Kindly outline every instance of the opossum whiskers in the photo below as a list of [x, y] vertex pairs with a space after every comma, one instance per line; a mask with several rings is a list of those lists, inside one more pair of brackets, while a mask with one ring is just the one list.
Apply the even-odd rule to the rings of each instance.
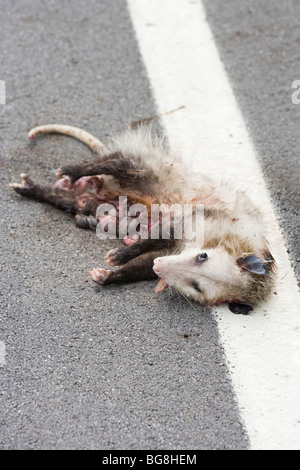
[[181, 292], [174, 286], [172, 286], [175, 290], [178, 296], [179, 293], [179, 297], [182, 296], [189, 304], [193, 309], [194, 310], [196, 310], [195, 306], [191, 303], [190, 299], [189, 299]]
[[190, 244], [194, 242], [195, 241], [191, 238], [189, 239], [185, 242], [185, 243], [180, 246], [178, 246], [178, 252], [175, 254], [180, 254], [183, 250], [184, 249], [188, 249]]

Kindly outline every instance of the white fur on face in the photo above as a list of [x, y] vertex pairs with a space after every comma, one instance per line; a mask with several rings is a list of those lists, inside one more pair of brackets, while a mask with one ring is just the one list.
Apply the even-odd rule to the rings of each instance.
[[[205, 304], [214, 304], [234, 298], [234, 292], [240, 292], [241, 288], [246, 288], [248, 281], [248, 273], [242, 273], [235, 263], [235, 258], [226, 252], [224, 248], [219, 247], [214, 249], [202, 250], [193, 248], [184, 250], [181, 254], [161, 257], [154, 260], [154, 270], [158, 276], [166, 281], [168, 285], [175, 287], [180, 292], [186, 296], [192, 298]], [[199, 262], [196, 258], [204, 251], [207, 255], [207, 259]]]

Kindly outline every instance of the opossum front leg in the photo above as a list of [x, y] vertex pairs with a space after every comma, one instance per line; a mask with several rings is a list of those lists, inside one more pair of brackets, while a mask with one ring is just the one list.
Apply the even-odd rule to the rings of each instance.
[[88, 272], [92, 280], [96, 283], [102, 286], [106, 286], [110, 284], [121, 284], [135, 282], [143, 280], [148, 280], [157, 278], [157, 277], [153, 270], [153, 261], [156, 257], [161, 255], [161, 251], [157, 252], [153, 252], [142, 255], [135, 259], [130, 261], [123, 266], [119, 269], [115, 271], [107, 270], [100, 268], [96, 268]]
[[150, 175], [133, 159], [127, 158], [119, 153], [114, 153], [97, 160], [90, 162], [86, 162], [79, 164], [74, 164], [61, 167], [56, 174], [57, 178], [68, 177], [70, 180], [70, 184], [73, 184], [75, 181], [84, 176], [99, 175], [111, 175], [123, 185], [137, 184], [137, 180], [143, 179], [149, 179]]
[[133, 259], [143, 254], [159, 250], [169, 249], [175, 247], [177, 242], [173, 239], [143, 239], [145, 240], [140, 240], [128, 246], [124, 246], [118, 247], [109, 251], [105, 257], [106, 263], [111, 266], [120, 266], [124, 265]]

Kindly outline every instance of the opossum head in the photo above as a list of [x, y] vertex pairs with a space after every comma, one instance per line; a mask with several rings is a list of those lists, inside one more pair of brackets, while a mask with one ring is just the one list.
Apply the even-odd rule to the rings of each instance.
[[[161, 278], [155, 292], [163, 290], [169, 285], [174, 287], [185, 296], [200, 302], [208, 306], [217, 305], [224, 302], [232, 303], [230, 309], [236, 313], [246, 313], [268, 296], [273, 280], [274, 261], [270, 254], [266, 252], [264, 259], [253, 254], [241, 254], [237, 256], [227, 251], [223, 246], [202, 250], [191, 248], [187, 248], [177, 255], [165, 256], [155, 259], [153, 268], [156, 274]], [[241, 306], [239, 312], [237, 306]]]

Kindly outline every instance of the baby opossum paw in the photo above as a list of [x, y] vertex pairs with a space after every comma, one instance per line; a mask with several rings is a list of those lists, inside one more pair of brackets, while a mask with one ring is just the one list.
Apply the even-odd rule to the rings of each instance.
[[80, 214], [77, 214], [75, 217], [75, 223], [77, 227], [85, 229], [89, 229], [96, 230], [97, 226], [97, 220], [96, 218], [92, 216], [88, 216]]
[[131, 236], [128, 235], [123, 238], [123, 243], [127, 246], [129, 246], [137, 242], [140, 238], [138, 234], [135, 234]]
[[26, 196], [35, 185], [33, 181], [24, 173], [20, 173], [22, 174], [20, 176], [22, 180], [22, 184], [16, 183], [11, 183], [10, 186], [11, 187], [18, 193], [22, 195]]
[[54, 188], [57, 189], [68, 191], [72, 186], [68, 177], [62, 177], [64, 178], [60, 178], [54, 185]]
[[90, 276], [93, 281], [101, 286], [103, 286], [108, 277], [112, 274], [112, 271], [111, 270], [107, 270], [100, 268], [94, 268], [94, 269], [89, 271], [89, 274]]

